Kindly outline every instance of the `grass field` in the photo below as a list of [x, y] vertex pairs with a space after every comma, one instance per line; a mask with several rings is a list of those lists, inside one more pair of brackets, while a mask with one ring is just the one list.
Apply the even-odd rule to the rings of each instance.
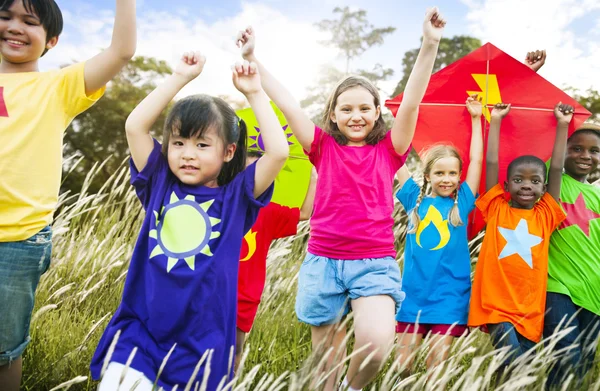
[[[53, 265], [40, 281], [31, 329], [32, 341], [24, 356], [23, 390], [95, 390], [95, 383], [90, 379], [88, 366], [100, 336], [119, 303], [131, 253], [143, 218], [143, 211], [130, 185], [127, 169], [123, 168], [112, 177], [98, 194], [87, 196], [85, 184], [80, 195], [62, 195], [60, 211], [54, 223]], [[304, 255], [308, 228], [305, 223], [297, 236], [276, 242], [270, 251], [267, 285], [255, 326], [248, 339], [244, 366], [232, 390], [305, 390], [315, 371], [315, 360], [310, 359], [310, 332], [308, 327], [298, 322], [294, 312], [297, 274]], [[418, 349], [415, 375], [402, 378], [390, 359], [381, 374], [371, 386], [371, 390], [419, 390], [428, 389], [473, 390], [495, 389], [514, 390], [542, 390], [548, 367], [557, 358], [541, 345], [535, 354], [514, 362], [515, 369], [511, 378], [495, 381], [494, 372], [506, 352], [493, 350], [486, 335], [476, 331], [454, 344], [451, 356], [446, 365], [427, 374], [423, 363], [424, 349]], [[600, 391], [600, 365], [596, 365], [594, 372], [589, 374], [582, 389]], [[404, 236], [405, 216], [396, 210], [397, 245], [400, 250]], [[472, 253], [475, 260], [479, 241], [472, 243]], [[563, 389], [576, 389], [567, 379]]]

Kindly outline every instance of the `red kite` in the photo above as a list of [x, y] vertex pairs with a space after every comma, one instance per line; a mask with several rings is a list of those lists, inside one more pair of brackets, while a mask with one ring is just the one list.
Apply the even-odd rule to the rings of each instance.
[[[471, 119], [464, 105], [468, 96], [476, 93], [483, 98], [484, 108], [484, 144], [487, 150], [487, 136], [489, 129], [489, 114], [494, 104], [501, 102], [512, 104], [511, 112], [504, 118], [501, 126], [499, 165], [501, 182], [505, 181], [507, 167], [511, 160], [522, 155], [535, 155], [546, 161], [550, 158], [555, 137], [556, 121], [553, 114], [553, 107], [560, 101], [575, 107], [575, 113], [569, 129], [569, 135], [587, 119], [591, 114], [575, 100], [543, 78], [524, 64], [489, 43], [432, 75], [421, 106], [413, 145], [417, 152], [434, 143], [450, 143], [458, 148], [464, 161], [464, 167], [468, 167], [468, 155], [471, 133]], [[485, 226], [481, 217], [472, 215], [470, 219], [469, 237], [473, 237]], [[388, 100], [385, 104], [395, 115], [402, 100], [402, 93], [395, 98]], [[480, 195], [485, 191], [485, 157], [480, 189]]]

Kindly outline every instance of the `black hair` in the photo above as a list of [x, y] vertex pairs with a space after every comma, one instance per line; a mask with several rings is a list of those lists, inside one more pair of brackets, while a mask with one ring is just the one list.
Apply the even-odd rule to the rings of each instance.
[[[46, 33], [46, 43], [48, 43], [52, 38], [57, 37], [62, 33], [63, 27], [63, 17], [60, 8], [54, 0], [21, 0], [26, 11], [36, 15], [39, 19]], [[15, 1], [20, 1], [18, 0], [0, 0], [0, 10], [4, 11], [8, 11]], [[49, 50], [45, 49], [42, 56]]]
[[219, 137], [223, 142], [225, 149], [229, 144], [236, 143], [236, 149], [231, 161], [224, 163], [216, 181], [220, 187], [232, 181], [234, 177], [245, 169], [247, 129], [244, 121], [238, 118], [235, 112], [228, 103], [219, 98], [201, 94], [186, 97], [178, 101], [172, 108], [166, 119], [163, 134], [162, 154], [167, 157], [168, 146], [170, 137], [174, 133], [183, 138], [188, 139], [192, 137], [201, 137], [210, 129], [215, 127]]
[[253, 149], [248, 149], [247, 153], [247, 157], [257, 158], [261, 158], [263, 156], [263, 152], [259, 150]]
[[516, 158], [509, 163], [507, 170], [507, 178], [510, 178], [512, 173], [516, 168], [518, 166], [525, 164], [529, 164], [538, 165], [543, 172], [543, 178], [546, 178], [547, 173], [547, 169], [546, 165], [543, 160], [535, 156], [531, 155], [525, 155]]

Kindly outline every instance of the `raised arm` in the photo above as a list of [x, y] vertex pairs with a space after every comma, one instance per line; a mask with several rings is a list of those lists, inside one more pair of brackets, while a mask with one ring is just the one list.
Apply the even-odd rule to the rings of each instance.
[[254, 53], [255, 43], [255, 34], [251, 26], [245, 30], [239, 32], [236, 39], [236, 43], [241, 49], [241, 54], [244, 59], [257, 65], [260, 76], [262, 87], [266, 93], [283, 113], [291, 128], [294, 135], [305, 150], [309, 151], [314, 138], [314, 124], [301, 108], [299, 103], [285, 87], [259, 62]]
[[254, 197], [257, 198], [272, 184], [279, 172], [283, 167], [289, 155], [289, 147], [285, 136], [282, 130], [279, 122], [271, 106], [268, 98], [262, 88], [259, 73], [256, 64], [246, 61], [234, 65], [232, 75], [234, 86], [245, 95], [252, 108], [258, 123], [261, 130], [261, 134], [265, 149], [265, 154], [256, 162], [254, 193]]
[[568, 128], [573, 116], [574, 110], [572, 106], [559, 102], [554, 109], [554, 114], [557, 120], [556, 135], [551, 160], [548, 178], [547, 192], [559, 203], [562, 174], [563, 169], [567, 145]]
[[303, 203], [300, 210], [300, 221], [304, 221], [310, 219], [313, 213], [314, 201], [318, 176], [315, 167], [312, 167], [310, 180], [308, 189]]
[[446, 23], [436, 6], [427, 11], [423, 25], [423, 38], [422, 45], [406, 86], [401, 104], [394, 120], [391, 137], [395, 151], [399, 154], [404, 154], [408, 149], [412, 141], [414, 135], [420, 104], [427, 88], [431, 75], [443, 30]]
[[85, 88], [86, 94], [90, 94], [106, 85], [128, 62], [135, 55], [136, 45], [136, 0], [117, 0], [114, 25], [112, 39], [110, 46], [106, 49], [86, 62], [84, 72]]
[[471, 117], [472, 131], [470, 148], [469, 165], [466, 177], [466, 181], [473, 194], [476, 195], [478, 191], [480, 183], [483, 158], [483, 141], [481, 117], [482, 115], [482, 106], [481, 99], [476, 94], [467, 99], [466, 104], [467, 109]]
[[406, 182], [411, 176], [410, 172], [408, 169], [406, 164], [404, 164], [397, 173], [396, 175], [400, 188], [402, 188]]
[[128, 144], [132, 158], [137, 170], [140, 171], [146, 166], [148, 158], [154, 147], [154, 143], [150, 134], [150, 130], [162, 112], [184, 86], [200, 74], [206, 61], [205, 57], [198, 52], [185, 52], [181, 59], [173, 74], [169, 76], [166, 80], [148, 95], [132, 112], [127, 119], [125, 127]]
[[488, 145], [486, 157], [486, 191], [488, 191], [499, 183], [499, 136], [502, 119], [507, 115], [510, 110], [511, 104], [497, 103], [492, 110], [491, 117], [490, 129], [488, 137]]

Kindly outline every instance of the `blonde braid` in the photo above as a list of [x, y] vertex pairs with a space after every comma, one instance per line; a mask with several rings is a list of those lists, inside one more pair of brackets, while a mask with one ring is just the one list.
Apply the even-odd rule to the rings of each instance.
[[464, 224], [462, 220], [461, 219], [458, 204], [458, 187], [454, 192], [454, 204], [451, 209], [449, 213], [449, 217], [448, 219], [451, 225], [455, 227], [461, 226]]
[[425, 195], [427, 191], [428, 182], [424, 176], [423, 180], [424, 182], [419, 195], [417, 199], [416, 204], [409, 214], [409, 221], [411, 228], [408, 232], [409, 234], [416, 233], [421, 220], [418, 213], [418, 210]]

